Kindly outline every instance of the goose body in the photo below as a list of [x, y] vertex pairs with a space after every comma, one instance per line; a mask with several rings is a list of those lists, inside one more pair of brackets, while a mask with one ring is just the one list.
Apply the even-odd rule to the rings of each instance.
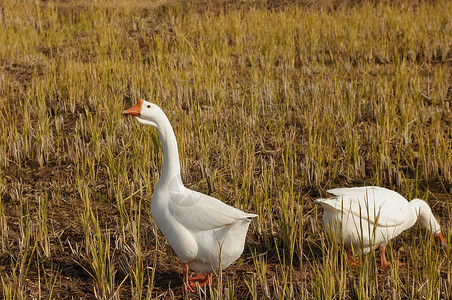
[[430, 208], [426, 202], [419, 199], [415, 199], [409, 202], [397, 192], [385, 188], [372, 186], [345, 188], [338, 188], [327, 191], [334, 196], [326, 199], [316, 199], [317, 203], [321, 204], [324, 209], [323, 219], [327, 230], [331, 230], [341, 236], [348, 255], [351, 249], [360, 249], [363, 253], [367, 253], [373, 248], [380, 248], [383, 256], [381, 264], [388, 265], [384, 255], [384, 251], [386, 243], [414, 225], [418, 219], [423, 227], [431, 232], [442, 244], [444, 242], [439, 223], [433, 215]]
[[247, 213], [228, 205], [213, 197], [188, 189], [183, 185], [180, 172], [180, 165], [176, 137], [168, 119], [162, 110], [156, 105], [140, 99], [136, 106], [124, 111], [123, 113], [135, 116], [140, 123], [153, 126], [157, 129], [163, 150], [163, 169], [158, 182], [152, 196], [151, 213], [153, 219], [183, 264], [184, 270], [184, 282], [189, 290], [195, 286], [194, 281], [205, 284], [211, 274], [207, 276], [201, 276], [202, 280], [188, 278], [188, 268], [199, 273], [211, 273], [227, 267], [240, 257], [243, 251], [248, 228], [252, 219], [258, 215]]
[[243, 251], [247, 231], [252, 218], [256, 215], [246, 213], [228, 205], [213, 197], [185, 188], [182, 183], [180, 176], [176, 176], [169, 184], [160, 179], [152, 197], [151, 214], [155, 222], [172, 247], [178, 257], [194, 271], [200, 273], [209, 273], [219, 270], [221, 256], [221, 268], [223, 269], [227, 267], [240, 257]]

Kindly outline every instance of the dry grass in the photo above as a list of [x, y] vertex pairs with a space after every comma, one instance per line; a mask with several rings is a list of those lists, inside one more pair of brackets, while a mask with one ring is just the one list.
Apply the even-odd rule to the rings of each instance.
[[[136, 1], [0, 1], [0, 238], [0, 275], [4, 299], [53, 298], [131, 298], [138, 299], [183, 297], [176, 294], [182, 283], [179, 262], [149, 216], [150, 198], [163, 161], [157, 133], [120, 114], [140, 97], [155, 102], [166, 111], [178, 137], [184, 182], [191, 188], [209, 194], [246, 211], [258, 213], [260, 218], [252, 225], [243, 258], [217, 276], [213, 286], [200, 294], [200, 298], [339, 298], [344, 299], [383, 298], [450, 299], [452, 292], [451, 246], [452, 140], [452, 1], [403, 1], [353, 4], [342, 1], [306, 1], [300, 4], [289, 1], [216, 2]], [[375, 253], [361, 258], [363, 268], [350, 268], [345, 261], [340, 244], [328, 244], [321, 220], [321, 209], [311, 201], [332, 187], [371, 184], [393, 188], [409, 198], [426, 198], [443, 226], [448, 246], [438, 249], [426, 232], [417, 227], [402, 235], [389, 248], [388, 256], [407, 262], [405, 267], [386, 269], [375, 268]]]

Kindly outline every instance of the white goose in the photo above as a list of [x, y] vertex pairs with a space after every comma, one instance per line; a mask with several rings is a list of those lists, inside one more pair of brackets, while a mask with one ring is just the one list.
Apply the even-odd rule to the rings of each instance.
[[323, 218], [326, 228], [335, 231], [342, 227], [342, 237], [350, 265], [356, 265], [351, 258], [351, 249], [362, 249], [363, 253], [367, 253], [373, 248], [379, 248], [380, 254], [380, 264], [386, 267], [390, 265], [385, 256], [385, 251], [387, 242], [415, 224], [418, 219], [423, 227], [431, 232], [441, 244], [445, 243], [438, 221], [434, 217], [430, 208], [426, 202], [419, 199], [415, 199], [409, 202], [397, 192], [381, 187], [367, 186], [369, 187], [341, 188], [334, 189], [327, 191], [335, 196], [328, 199], [318, 199], [314, 202], [321, 204], [324, 209]]
[[[184, 277], [184, 284], [188, 291], [194, 292], [197, 284], [204, 286], [211, 280], [212, 272], [219, 270], [221, 264], [222, 269], [227, 267], [240, 257], [243, 251], [247, 231], [252, 218], [258, 215], [246, 213], [228, 205], [215, 198], [186, 188], [181, 180], [178, 150], [175, 134], [164, 112], [156, 105], [140, 99], [134, 107], [127, 109], [122, 113], [134, 116], [142, 124], [151, 125], [157, 129], [163, 150], [163, 170], [152, 196], [151, 214], [155, 222], [174, 250], [176, 254], [182, 261]], [[201, 274], [192, 278], [188, 277], [188, 268]]]

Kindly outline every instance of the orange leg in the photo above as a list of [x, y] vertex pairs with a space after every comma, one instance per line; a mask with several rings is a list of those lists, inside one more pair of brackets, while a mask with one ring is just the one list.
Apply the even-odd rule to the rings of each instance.
[[196, 291], [191, 288], [191, 285], [188, 280], [189, 276], [188, 273], [189, 267], [187, 263], [183, 263], [182, 265], [183, 269], [183, 274], [184, 286], [184, 290], [190, 293], [195, 293]]
[[202, 287], [203, 287], [212, 282], [212, 273], [206, 274], [199, 274], [191, 278], [189, 278], [188, 273], [189, 267], [187, 263], [183, 263], [182, 266], [183, 266], [184, 284], [185, 290], [190, 293], [195, 293], [197, 288], [197, 286]]
[[[386, 250], [386, 246], [381, 246], [379, 247], [380, 257], [380, 266], [384, 267], [388, 267], [390, 266], [390, 262], [386, 259], [385, 250]], [[399, 266], [403, 266], [405, 264], [401, 262], [397, 262]]]
[[386, 258], [385, 254], [386, 246], [381, 246], [379, 247], [380, 257], [380, 266], [385, 267], [389, 267], [390, 265], [390, 263]]
[[195, 285], [196, 281], [200, 286], [201, 287], [203, 287], [212, 281], [212, 273], [208, 273], [210, 274], [199, 274], [195, 276], [188, 279], [190, 283], [194, 283]]
[[348, 261], [351, 266], [357, 266], [358, 264], [354, 261], [352, 253], [350, 249], [346, 248], [345, 248], [347, 256]]

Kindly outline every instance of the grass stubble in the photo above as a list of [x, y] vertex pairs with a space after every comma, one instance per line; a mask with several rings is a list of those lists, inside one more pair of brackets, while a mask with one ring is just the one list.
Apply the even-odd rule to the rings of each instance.
[[[244, 254], [233, 266], [218, 273], [212, 286], [188, 297], [270, 299], [278, 298], [329, 299], [399, 298], [444, 299], [452, 297], [451, 266], [452, 118], [451, 95], [452, 1], [399, 1], [351, 4], [332, 2], [294, 4], [275, 1], [273, 8], [258, 0], [250, 3], [153, 1], [0, 1], [0, 219], [0, 264], [1, 292], [3, 299], [54, 298], [142, 299], [183, 297], [177, 293], [182, 283], [179, 262], [149, 216], [150, 198], [163, 162], [157, 132], [121, 115], [121, 111], [141, 97], [156, 103], [167, 113], [178, 138], [183, 178], [188, 187], [209, 194], [243, 210], [258, 213], [260, 217], [251, 225]], [[349, 267], [340, 241], [330, 242], [321, 222], [321, 209], [311, 201], [333, 186], [384, 185], [408, 197], [426, 198], [441, 223], [448, 246], [439, 249], [428, 234], [417, 226], [388, 245], [389, 259], [405, 261], [407, 266], [377, 269], [374, 252], [364, 257], [357, 252], [361, 268]]]

